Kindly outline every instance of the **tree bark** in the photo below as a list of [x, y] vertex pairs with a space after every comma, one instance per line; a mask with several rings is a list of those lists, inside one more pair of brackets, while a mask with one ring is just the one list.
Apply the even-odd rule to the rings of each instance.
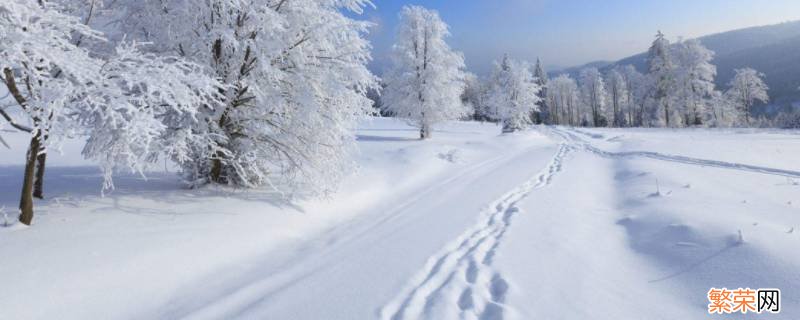
[[[222, 162], [220, 158], [216, 158], [212, 160], [212, 167], [210, 173], [210, 179], [212, 183], [215, 183], [220, 184], [224, 183], [222, 175], [223, 167], [223, 166]], [[219, 155], [218, 153], [217, 157], [221, 157], [220, 153]]]
[[[19, 209], [20, 209], [19, 221], [26, 225], [31, 225], [34, 213], [33, 208], [33, 191], [35, 168], [41, 147], [42, 132], [37, 130], [35, 135], [32, 137], [26, 157], [26, 164], [23, 179], [23, 184], [21, 192]], [[19, 89], [18, 89], [13, 71], [9, 68], [4, 68], [3, 71], [5, 79], [5, 84], [11, 94], [15, 100], [23, 110], [28, 110], [28, 102]], [[39, 118], [33, 117], [34, 128], [39, 125]], [[15, 125], [15, 127], [23, 131], [32, 132], [32, 129], [23, 128]], [[7, 114], [3, 113], [3, 115], [8, 120]]]
[[750, 104], [747, 100], [744, 105], [745, 105], [744, 112], [746, 120], [746, 126], [750, 127]]
[[33, 191], [35, 168], [41, 143], [41, 134], [37, 133], [31, 140], [26, 159], [26, 163], [20, 201], [20, 212], [19, 221], [26, 225], [31, 225], [34, 213], [33, 210]]
[[429, 125], [425, 124], [423, 124], [420, 129], [420, 139], [423, 140], [427, 139], [431, 137], [431, 130]]
[[47, 153], [43, 153], [37, 156], [35, 178], [33, 190], [33, 196], [39, 199], [44, 199], [43, 192], [43, 187], [45, 168]]

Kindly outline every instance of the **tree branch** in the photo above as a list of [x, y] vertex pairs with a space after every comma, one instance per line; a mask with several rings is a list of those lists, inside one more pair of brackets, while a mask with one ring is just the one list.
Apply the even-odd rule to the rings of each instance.
[[[27, 111], [28, 109], [27, 101], [23, 95], [22, 95], [17, 86], [13, 71], [9, 68], [5, 68], [4, 73], [6, 86], [12, 96], [20, 106], [23, 110]], [[4, 109], [0, 109], [0, 113], [11, 125], [13, 127], [21, 131], [30, 133], [34, 131], [32, 129], [16, 123], [5, 111]]]
[[283, 5], [287, 0], [282, 0], [276, 5], [276, 7], [274, 9], [277, 13]]
[[14, 98], [17, 102], [24, 110], [28, 110], [27, 102], [25, 98], [19, 90], [17, 86], [13, 71], [9, 68], [4, 68], [5, 81], [6, 85], [9, 91]]
[[4, 118], [9, 122], [11, 126], [21, 131], [27, 132], [29, 133], [33, 132], [33, 129], [27, 127], [16, 123], [5, 111], [4, 109], [0, 109], [0, 115]]

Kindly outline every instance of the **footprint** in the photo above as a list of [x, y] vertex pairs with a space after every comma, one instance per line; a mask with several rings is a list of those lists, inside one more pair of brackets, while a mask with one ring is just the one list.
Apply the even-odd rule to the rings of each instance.
[[495, 303], [491, 303], [486, 306], [480, 317], [480, 320], [503, 320], [503, 308], [499, 305]]
[[517, 207], [510, 207], [509, 209], [505, 211], [503, 218], [504, 223], [508, 225], [509, 223], [510, 225], [510, 221], [514, 214], [515, 214], [520, 211]]
[[472, 295], [472, 288], [468, 287], [461, 294], [458, 301], [458, 305], [459, 307], [462, 311], [472, 309], [474, 306], [474, 301]]
[[[521, 210], [515, 205], [533, 191], [547, 186], [557, 172], [561, 171], [561, 159], [570, 151], [566, 145], [562, 145], [549, 167], [539, 173], [536, 177], [521, 185], [497, 200], [497, 203], [487, 209], [491, 211], [475, 226], [467, 230], [463, 236], [430, 260], [428, 266], [420, 272], [421, 278], [381, 310], [381, 319], [424, 319], [438, 311], [460, 312], [464, 317], [477, 315], [480, 320], [504, 319], [506, 295], [510, 285], [501, 275], [493, 271], [491, 264], [498, 248], [515, 215]], [[474, 288], [481, 288], [481, 295], [475, 296]], [[484, 290], [488, 290], [489, 297], [485, 297]], [[482, 277], [483, 273], [492, 277]]]
[[486, 254], [483, 260], [482, 259], [482, 264], [488, 266], [492, 264], [495, 254], [496, 250], [499, 245], [499, 242], [493, 245]]
[[495, 274], [492, 279], [490, 285], [490, 291], [492, 300], [499, 303], [503, 303], [507, 292], [509, 287], [507, 281], [503, 277], [498, 274]]
[[478, 273], [478, 267], [474, 259], [470, 259], [466, 272], [465, 276], [466, 280], [469, 284], [474, 284], [476, 281]]

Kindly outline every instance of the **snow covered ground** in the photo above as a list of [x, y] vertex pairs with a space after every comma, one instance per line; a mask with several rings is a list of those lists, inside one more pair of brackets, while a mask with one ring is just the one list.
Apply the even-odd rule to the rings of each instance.
[[[417, 130], [390, 119], [373, 119], [359, 129], [359, 172], [346, 180], [341, 191], [330, 198], [287, 202], [272, 192], [222, 188], [182, 189], [174, 172], [155, 171], [143, 177], [126, 175], [116, 178], [117, 190], [100, 197], [101, 177], [97, 169], [79, 158], [80, 144], [66, 144], [64, 156], [50, 155], [46, 181], [46, 200], [38, 202], [33, 227], [0, 227], [0, 319], [226, 319], [706, 319], [709, 287], [781, 288], [782, 312], [762, 319], [800, 319], [800, 131], [751, 130], [583, 129], [539, 127], [518, 134], [500, 135], [497, 125], [452, 122], [437, 129], [431, 141], [416, 141]], [[16, 208], [26, 136], [3, 134], [13, 149], [0, 148], [0, 206], [10, 213]]]

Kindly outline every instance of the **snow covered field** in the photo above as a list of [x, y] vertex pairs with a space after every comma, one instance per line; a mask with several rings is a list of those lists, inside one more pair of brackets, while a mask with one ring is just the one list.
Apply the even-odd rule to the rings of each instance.
[[[769, 130], [572, 129], [561, 127], [539, 127], [511, 135], [499, 135], [500, 128], [491, 124], [453, 122], [437, 127], [432, 140], [416, 141], [418, 131], [392, 119], [373, 119], [359, 129], [359, 172], [346, 180], [341, 191], [327, 199], [286, 201], [272, 192], [223, 188], [183, 189], [174, 172], [157, 171], [141, 176], [116, 177], [117, 190], [100, 197], [101, 176], [97, 169], [79, 159], [80, 144], [66, 144], [64, 156], [50, 155], [45, 188], [47, 200], [39, 201], [33, 227], [0, 227], [0, 319], [377, 319], [706, 319], [709, 287], [781, 288], [782, 313], [759, 316], [765, 319], [798, 319], [800, 310], [800, 132]], [[0, 202], [13, 224], [22, 172], [23, 148], [28, 137], [4, 133], [13, 150], [0, 148]]]

